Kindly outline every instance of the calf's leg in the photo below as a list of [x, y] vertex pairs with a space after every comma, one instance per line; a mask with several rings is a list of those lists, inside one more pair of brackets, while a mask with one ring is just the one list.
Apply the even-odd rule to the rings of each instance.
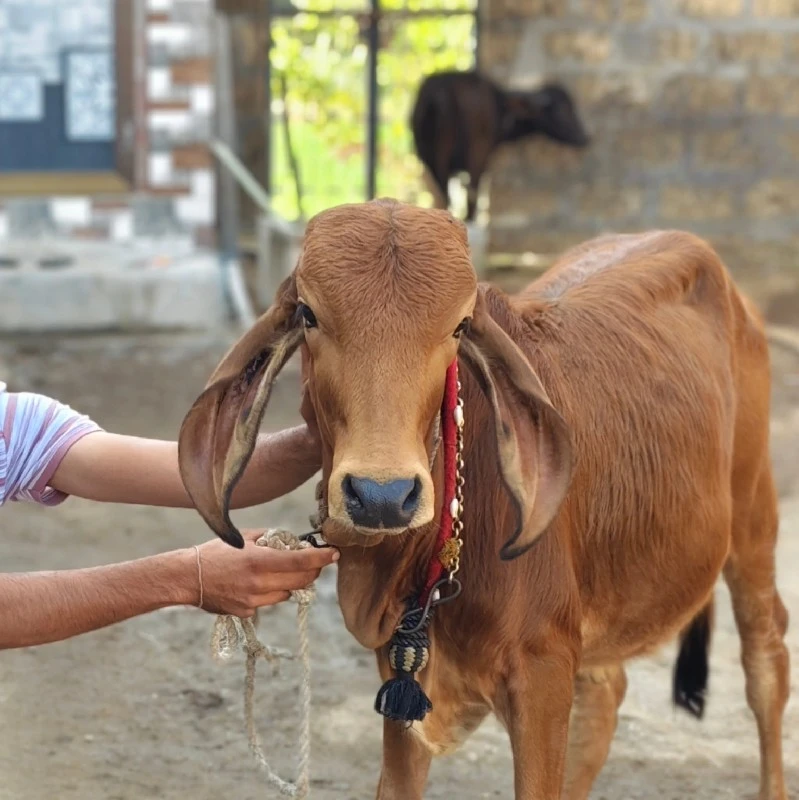
[[589, 796], [592, 785], [606, 761], [617, 725], [619, 708], [626, 694], [627, 684], [626, 674], [622, 665], [580, 670], [576, 676], [574, 698], [569, 726], [568, 745], [562, 800], [586, 800]]
[[786, 800], [782, 751], [782, 720], [789, 693], [789, 654], [783, 640], [789, 617], [775, 586], [775, 551], [778, 522], [776, 498], [770, 473], [767, 469], [760, 480], [751, 509], [736, 515], [733, 527], [732, 548], [724, 573], [732, 598], [734, 614], [742, 645], [741, 656], [746, 679], [746, 694], [748, 703], [756, 719], [760, 743], [760, 787], [759, 800]]
[[510, 734], [514, 766], [515, 800], [558, 800], [561, 796], [567, 747], [570, 709], [572, 704], [574, 681], [574, 669], [570, 659], [557, 656], [532, 657], [509, 677], [507, 689], [508, 693], [507, 709], [501, 712]]
[[384, 721], [383, 747], [383, 763], [377, 793], [377, 800], [422, 800], [432, 757], [431, 753], [417, 737], [401, 723], [388, 720]]

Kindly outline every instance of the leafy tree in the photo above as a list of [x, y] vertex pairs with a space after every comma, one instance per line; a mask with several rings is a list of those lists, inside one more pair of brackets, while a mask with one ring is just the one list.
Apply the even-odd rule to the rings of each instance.
[[[304, 190], [306, 213], [310, 215], [334, 204], [364, 200], [366, 187], [367, 47], [368, 8], [365, 0], [294, 0], [301, 14], [272, 21], [272, 69], [285, 74], [288, 87], [288, 113]], [[413, 152], [408, 118], [419, 82], [430, 72], [451, 68], [467, 69], [473, 64], [474, 38], [473, 0], [381, 0], [380, 47], [378, 59], [378, 82], [380, 89], [377, 192], [411, 202], [429, 204], [422, 182], [421, 166]], [[298, 212], [281, 129], [280, 88], [276, 74], [272, 87], [273, 107], [273, 197], [277, 211], [292, 220]], [[464, 11], [452, 16], [408, 16], [409, 11]], [[314, 12], [342, 11], [335, 16], [322, 16]]]

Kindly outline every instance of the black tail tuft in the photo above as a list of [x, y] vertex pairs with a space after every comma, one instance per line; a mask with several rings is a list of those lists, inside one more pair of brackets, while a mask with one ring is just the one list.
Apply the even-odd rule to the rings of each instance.
[[700, 612], [683, 633], [678, 657], [676, 662], [673, 679], [673, 701], [675, 705], [684, 709], [698, 719], [703, 718], [709, 674], [709, 651], [712, 631], [713, 605], [712, 600]]

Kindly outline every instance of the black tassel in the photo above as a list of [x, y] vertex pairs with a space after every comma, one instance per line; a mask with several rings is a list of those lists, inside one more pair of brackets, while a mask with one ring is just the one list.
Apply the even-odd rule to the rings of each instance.
[[379, 691], [375, 703], [375, 710], [388, 719], [407, 722], [421, 721], [432, 708], [432, 704], [421, 686], [415, 679], [415, 674], [427, 665], [429, 658], [429, 639], [427, 632], [428, 616], [421, 627], [415, 630], [422, 619], [424, 611], [419, 608], [404, 618], [402, 625], [394, 634], [389, 646], [389, 662], [397, 676], [385, 682]]
[[385, 682], [379, 691], [375, 703], [375, 710], [386, 718], [396, 721], [421, 721], [432, 708], [432, 704], [422, 688], [411, 673], [400, 672], [396, 677]]

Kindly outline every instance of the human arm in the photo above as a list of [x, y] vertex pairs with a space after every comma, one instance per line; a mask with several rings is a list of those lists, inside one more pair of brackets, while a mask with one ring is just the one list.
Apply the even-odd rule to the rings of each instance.
[[128, 562], [84, 569], [47, 572], [0, 574], [0, 649], [38, 645], [65, 639], [168, 606], [199, 605], [202, 585], [202, 606], [205, 611], [250, 617], [258, 607], [271, 605], [287, 599], [291, 590], [305, 587], [314, 581], [322, 568], [339, 557], [334, 549], [309, 549], [294, 551], [279, 551], [254, 544], [263, 531], [244, 531], [245, 547], [239, 551], [216, 538], [195, 548], [177, 550]]
[[[55, 506], [71, 494], [99, 501], [189, 508], [193, 505], [184, 488], [179, 471], [177, 443], [109, 433], [103, 430], [90, 419], [53, 399], [36, 393], [8, 393], [0, 382], [0, 505], [7, 500], [24, 500]], [[284, 431], [260, 436], [248, 467], [234, 491], [232, 507], [241, 508], [266, 502], [289, 492], [309, 479], [321, 467], [320, 447], [315, 427], [301, 425]]]
[[[185, 489], [179, 472], [177, 443], [102, 432], [97, 432], [78, 441], [69, 449], [51, 478], [50, 485], [61, 492], [97, 501], [176, 507], [193, 507], [192, 503]], [[305, 424], [293, 428], [260, 436], [249, 464], [233, 493], [231, 508], [242, 508], [264, 503], [288, 493], [311, 478], [321, 467], [320, 446]]]

